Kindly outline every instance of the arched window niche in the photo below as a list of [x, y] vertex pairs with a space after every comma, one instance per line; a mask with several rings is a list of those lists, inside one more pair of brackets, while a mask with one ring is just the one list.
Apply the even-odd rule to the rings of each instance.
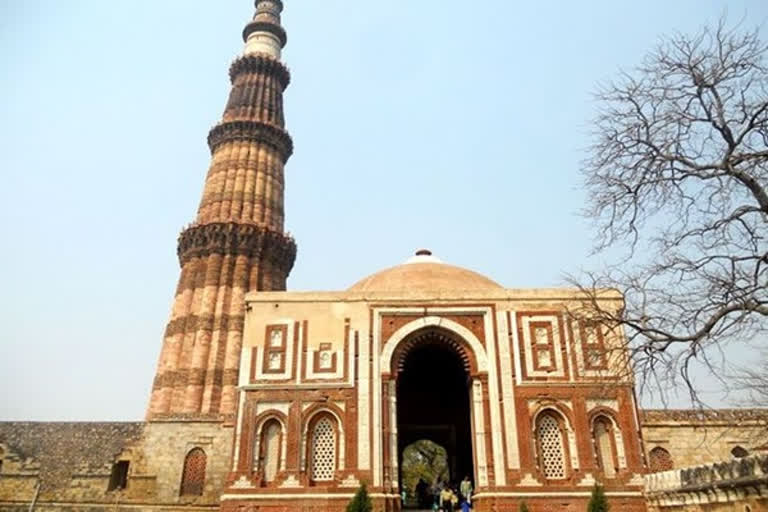
[[207, 459], [206, 453], [200, 448], [193, 448], [187, 454], [184, 461], [180, 491], [180, 496], [202, 496], [204, 487]]
[[741, 446], [735, 446], [730, 452], [733, 458], [742, 458], [746, 457], [750, 454], [749, 453], [746, 449]]
[[592, 423], [592, 433], [595, 456], [597, 465], [605, 478], [610, 479], [616, 478], [618, 471], [618, 457], [615, 432], [616, 428], [612, 419], [604, 414], [599, 414], [594, 419]]
[[546, 409], [537, 416], [535, 422], [535, 445], [539, 468], [542, 476], [548, 480], [563, 480], [569, 478], [568, 459], [568, 438], [565, 420], [561, 414], [553, 409]]
[[651, 473], [667, 471], [674, 469], [674, 462], [669, 452], [662, 447], [657, 446], [649, 452], [649, 468]]
[[338, 468], [339, 450], [339, 427], [335, 416], [327, 412], [321, 412], [313, 417], [308, 428], [307, 457], [308, 463], [307, 472], [310, 482], [316, 484], [325, 484], [333, 481]]
[[256, 438], [256, 445], [254, 448], [254, 469], [259, 475], [263, 484], [268, 484], [274, 481], [281, 468], [281, 462], [283, 455], [283, 425], [276, 417], [270, 417], [261, 422], [260, 427], [257, 432]]

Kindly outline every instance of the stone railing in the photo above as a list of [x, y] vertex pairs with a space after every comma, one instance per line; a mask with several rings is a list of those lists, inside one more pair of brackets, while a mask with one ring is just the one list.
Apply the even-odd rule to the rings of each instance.
[[644, 477], [645, 481], [645, 493], [655, 493], [669, 491], [673, 491], [681, 488], [681, 481], [680, 470], [671, 470], [667, 471], [649, 474]]
[[721, 503], [736, 503], [754, 494], [761, 495], [768, 495], [768, 453], [705, 465], [650, 474], [645, 476], [645, 493], [650, 503], [662, 507], [673, 507], [688, 504]]

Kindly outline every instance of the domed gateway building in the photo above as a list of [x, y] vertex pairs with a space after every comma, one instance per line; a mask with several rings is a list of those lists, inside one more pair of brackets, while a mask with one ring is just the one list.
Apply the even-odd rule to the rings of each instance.
[[[301, 510], [322, 500], [327, 510], [342, 510], [353, 491], [364, 481], [381, 510], [399, 510], [403, 452], [412, 442], [430, 440], [446, 449], [449, 479], [458, 482], [467, 475], [475, 484], [475, 510], [515, 510], [522, 498], [536, 511], [556, 502], [560, 510], [583, 510], [596, 481], [603, 483], [616, 504], [624, 511], [646, 510], [642, 490], [644, 467], [636, 405], [619, 334], [611, 335], [590, 322], [573, 319], [567, 310], [582, 299], [575, 290], [508, 290], [482, 274], [441, 262], [428, 251], [422, 250], [402, 264], [370, 275], [342, 292], [258, 292], [247, 295], [234, 448], [229, 487], [222, 496], [222, 507], [233, 510], [244, 504]], [[621, 296], [606, 293], [605, 307], [621, 307]]]
[[[287, 39], [280, 18], [283, 7], [281, 0], [256, 0], [256, 16], [244, 29], [245, 50], [230, 68], [232, 90], [221, 120], [207, 136], [212, 158], [196, 220], [180, 234], [178, 249], [181, 273], [162, 346], [145, 421], [121, 423], [0, 423], [0, 510], [93, 511], [127, 509], [139, 511], [341, 512], [362, 483], [367, 485], [377, 511], [398, 511], [402, 506], [404, 451], [415, 442], [431, 441], [445, 450], [444, 479], [455, 483], [468, 476], [474, 486], [473, 506], [476, 511], [515, 511], [524, 499], [532, 512], [584, 511], [593, 485], [601, 482], [615, 511], [645, 512], [642, 475], [650, 468], [662, 472], [652, 485], [658, 510], [678, 510], [689, 494], [674, 499], [669, 490], [689, 482], [671, 469], [733, 454], [743, 457], [757, 442], [743, 429], [727, 430], [735, 424], [759, 426], [758, 415], [647, 412], [643, 436], [622, 332], [610, 332], [578, 313], [585, 298], [575, 289], [508, 289], [482, 274], [445, 263], [423, 249], [404, 263], [372, 274], [341, 292], [285, 292], [286, 280], [296, 257], [296, 244], [284, 231], [284, 167], [294, 149], [284, 123], [282, 95], [290, 76], [280, 57]], [[622, 296], [608, 290], [600, 295], [601, 308], [622, 308]], [[737, 471], [738, 482], [754, 482]]]

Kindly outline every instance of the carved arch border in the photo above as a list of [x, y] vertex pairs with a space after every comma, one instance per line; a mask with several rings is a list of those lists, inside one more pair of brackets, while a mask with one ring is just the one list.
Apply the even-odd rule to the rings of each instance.
[[613, 429], [613, 442], [619, 470], [627, 469], [626, 454], [622, 430], [617, 420], [618, 412], [611, 408], [604, 406], [599, 406], [589, 410], [588, 416], [588, 422], [590, 433], [590, 437], [594, 442], [594, 434], [595, 422], [600, 416], [604, 417], [610, 421]]
[[564, 424], [566, 439], [563, 439], [566, 459], [565, 464], [569, 468], [567, 478], [570, 478], [574, 473], [580, 469], [578, 448], [575, 431], [573, 426], [574, 422], [573, 411], [566, 405], [562, 403], [553, 401], [546, 401], [537, 405], [534, 414], [531, 415], [531, 422], [530, 427], [533, 434], [531, 437], [533, 441], [534, 454], [538, 457], [537, 438], [537, 426], [540, 416], [550, 411], [561, 417]]
[[303, 473], [308, 473], [309, 469], [309, 428], [315, 418], [319, 415], [324, 414], [328, 414], [334, 418], [337, 436], [337, 455], [336, 472], [345, 470], [345, 447], [346, 443], [343, 418], [345, 413], [337, 406], [331, 403], [324, 403], [311, 406], [302, 413], [301, 432], [301, 461], [300, 468]]
[[[396, 374], [400, 368], [393, 363], [402, 364], [395, 356], [401, 357], [409, 351], [419, 340], [418, 331], [426, 331], [432, 328], [441, 332], [445, 338], [444, 342], [456, 350], [470, 376], [484, 373], [488, 373], [489, 366], [488, 357], [484, 347], [480, 341], [470, 330], [456, 322], [441, 316], [426, 316], [412, 321], [401, 327], [391, 335], [382, 349], [380, 357], [380, 366], [382, 373], [391, 372]], [[405, 342], [402, 348], [400, 345]]]
[[256, 464], [256, 460], [260, 452], [260, 446], [263, 428], [270, 420], [275, 420], [280, 424], [281, 430], [280, 452], [279, 463], [279, 471], [286, 471], [287, 443], [288, 432], [287, 429], [287, 418], [284, 413], [275, 409], [269, 409], [256, 416], [254, 420], [254, 436], [252, 446], [252, 452], [250, 456], [252, 470], [264, 470]]

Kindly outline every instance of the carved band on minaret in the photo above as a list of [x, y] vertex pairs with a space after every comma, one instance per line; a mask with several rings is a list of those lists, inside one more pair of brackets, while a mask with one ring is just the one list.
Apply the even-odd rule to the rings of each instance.
[[292, 140], [288, 133], [281, 129], [272, 125], [255, 121], [234, 121], [232, 122], [222, 123], [214, 127], [210, 132], [208, 138], [208, 143], [211, 153], [215, 151], [217, 147], [226, 142], [239, 140], [257, 142], [263, 142], [273, 147], [280, 153], [283, 158], [283, 162], [287, 161], [293, 153], [293, 145]]
[[177, 254], [182, 265], [193, 258], [208, 256], [212, 254], [229, 255], [242, 255], [252, 258], [265, 258], [278, 265], [278, 269], [287, 275], [293, 267], [296, 255], [296, 243], [291, 237], [284, 234], [268, 230], [260, 226], [247, 224], [229, 223], [210, 223], [189, 227], [180, 234], [178, 245]]
[[237, 77], [243, 73], [262, 73], [268, 75], [275, 76], [281, 83], [283, 90], [290, 84], [290, 72], [287, 67], [279, 61], [264, 55], [256, 54], [254, 55], [245, 55], [238, 58], [234, 61], [230, 67], [229, 73], [231, 82], [234, 83]]

